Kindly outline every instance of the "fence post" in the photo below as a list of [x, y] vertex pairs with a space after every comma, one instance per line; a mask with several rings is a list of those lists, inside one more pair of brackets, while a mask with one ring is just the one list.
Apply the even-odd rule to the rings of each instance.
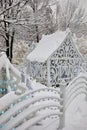
[[25, 83], [25, 76], [23, 71], [21, 74], [21, 82], [24, 83]]
[[50, 60], [48, 58], [47, 63], [47, 86], [50, 87], [51, 86], [50, 81]]
[[67, 83], [63, 82], [62, 83], [60, 86], [60, 97], [62, 100], [61, 99], [60, 104], [62, 107], [60, 109], [60, 113], [63, 113], [60, 115], [59, 122], [59, 129], [63, 129], [65, 125], [65, 90], [66, 84]]

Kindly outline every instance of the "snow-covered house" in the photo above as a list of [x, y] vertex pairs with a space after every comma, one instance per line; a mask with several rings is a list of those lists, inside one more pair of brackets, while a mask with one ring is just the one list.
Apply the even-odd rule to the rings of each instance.
[[42, 40], [40, 42], [37, 46], [27, 57], [28, 62], [27, 73], [30, 74], [31, 77], [36, 78], [36, 80], [48, 86], [58, 86], [61, 81], [64, 80], [68, 82], [69, 81], [78, 74], [81, 70], [82, 62], [83, 64], [84, 60], [82, 56], [78, 50], [78, 49], [72, 37], [72, 33], [71, 33], [68, 28], [67, 30], [63, 32], [58, 31], [53, 34], [47, 36], [43, 36]]

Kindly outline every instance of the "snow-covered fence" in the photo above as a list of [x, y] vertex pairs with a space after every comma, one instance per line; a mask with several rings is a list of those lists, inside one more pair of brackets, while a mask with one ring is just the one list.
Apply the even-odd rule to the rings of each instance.
[[62, 83], [60, 87], [60, 97], [62, 100], [61, 99], [60, 104], [62, 107], [60, 108], [60, 112], [63, 114], [60, 115], [59, 122], [59, 128], [62, 129], [64, 128], [65, 124], [65, 90], [66, 84], [64, 83]]
[[22, 125], [17, 128], [16, 130], [20, 130], [21, 129], [25, 130], [29, 129], [29, 128], [37, 123], [42, 120], [50, 116], [57, 115], [58, 115], [59, 117], [60, 113], [57, 109], [56, 111], [48, 111], [50, 112], [43, 114], [45, 115], [41, 115], [37, 117], [36, 117], [33, 119], [31, 119], [26, 122]]
[[[28, 106], [31, 106], [35, 104], [36, 102], [41, 104], [42, 102], [43, 104], [39, 106], [38, 105], [37, 109], [36, 109], [33, 111], [32, 111], [31, 115], [37, 111], [47, 108], [54, 107], [58, 107], [56, 108], [60, 111], [61, 106], [57, 103], [60, 103], [61, 100], [59, 94], [60, 96], [59, 91], [60, 90], [56, 90], [51, 88], [47, 89], [49, 88], [44, 88], [37, 90], [33, 92], [32, 90], [32, 94], [35, 93], [36, 95], [36, 92], [38, 96], [39, 95], [41, 91], [45, 93], [44, 94], [47, 92], [48, 92], [48, 95], [39, 96], [34, 97], [36, 98], [30, 98], [25, 96], [29, 96], [29, 92], [25, 94], [22, 95], [19, 102], [14, 102], [16, 103], [15, 106], [13, 101], [13, 107], [12, 107], [6, 111], [6, 112], [1, 115], [1, 119], [3, 120], [0, 120], [0, 123], [1, 127], [3, 123], [4, 124], [4, 128], [5, 126], [4, 130], [5, 130], [6, 127], [6, 129], [6, 130], [10, 130], [8, 129], [7, 128], [9, 127], [7, 126], [12, 126], [7, 124], [9, 124], [9, 121], [11, 125], [10, 119], [11, 120], [12, 117], [16, 117], [14, 118], [15, 122], [13, 123], [15, 127], [20, 124], [20, 119], [22, 123], [24, 120], [24, 116], [20, 116], [20, 118], [16, 118], [20, 115], [20, 110], [21, 112], [21, 114], [25, 115], [26, 111], [25, 113], [26, 109], [28, 111], [30, 111], [30, 107]], [[29, 116], [27, 112], [26, 117], [27, 118], [29, 118], [30, 113], [29, 112]], [[45, 115], [46, 116], [41, 119], [43, 119], [49, 116]], [[47, 100], [47, 104], [45, 104], [44, 103], [44, 101], [46, 102]], [[23, 100], [24, 98], [28, 100]], [[6, 108], [7, 108], [10, 106], [8, 105]], [[17, 100], [18, 99], [14, 100], [17, 101]], [[50, 91], [50, 95], [49, 93]], [[51, 99], [51, 103], [50, 101]], [[17, 123], [16, 121], [17, 119]]]
[[[10, 103], [6, 103], [5, 107], [1, 109], [0, 110], [0, 114], [1, 116], [3, 112], [4, 114], [7, 110], [8, 112], [8, 109], [10, 109], [12, 105], [14, 106], [19, 103], [26, 99], [30, 98], [30, 97], [36, 93], [38, 93], [38, 94], [43, 91], [44, 92], [54, 92], [54, 93], [59, 95], [60, 94], [60, 90], [57, 90], [53, 88], [49, 88], [45, 87], [47, 88], [42, 88], [34, 90], [33, 90], [30, 92], [28, 91], [23, 94], [19, 96], [15, 99], [12, 99], [14, 100]], [[3, 109], [3, 110], [2, 111], [2, 109]]]
[[78, 76], [70, 82], [68, 86], [66, 84], [62, 83], [60, 86], [60, 98], [64, 100], [61, 100], [60, 105], [61, 103], [62, 109], [61, 107], [60, 112], [64, 113], [61, 115], [60, 114], [59, 122], [60, 120], [59, 129], [63, 129], [65, 125], [65, 112], [68, 108], [68, 107], [73, 101], [73, 100], [77, 98], [77, 96], [79, 96], [81, 94], [85, 94], [86, 96], [86, 102], [87, 100], [87, 74], [85, 71], [84, 73], [80, 73], [79, 76]]
[[71, 82], [66, 88], [66, 92], [65, 105], [65, 109], [67, 109], [70, 104], [71, 102], [72, 104], [72, 102], [77, 96], [81, 94], [85, 94], [86, 96], [86, 102], [87, 100], [87, 73], [83, 74], [82, 72], [80, 75], [73, 80]]
[[[17, 129], [23, 128], [23, 130], [25, 130], [28, 126], [28, 128], [36, 123], [37, 123], [43, 119], [49, 116], [51, 116], [51, 114], [54, 115], [55, 115], [55, 112], [51, 111], [50, 110], [50, 114], [47, 113], [46, 114], [39, 117], [36, 117], [37, 120], [34, 119], [36, 118], [31, 118], [33, 114], [34, 116], [35, 114], [35, 113], [41, 110], [48, 108], [49, 106], [52, 107], [58, 107], [58, 105], [56, 102], [55, 104], [53, 103], [48, 104], [50, 103], [46, 104], [47, 105], [43, 104], [43, 105], [33, 109], [32, 107], [32, 110], [28, 108], [26, 111], [27, 112], [22, 112], [22, 114], [18, 115], [17, 118], [14, 119], [14, 123], [13, 121], [10, 125], [10, 121], [6, 127], [7, 128], [3, 130], [8, 130], [14, 128], [15, 127], [19, 127]], [[60, 115], [60, 114], [59, 110], [56, 110], [56, 115]], [[20, 122], [22, 122], [21, 126], [20, 123]], [[27, 123], [27, 125], [24, 124]], [[30, 124], [28, 123], [31, 122]], [[32, 119], [32, 123], [31, 121]]]
[[[33, 91], [33, 89], [31, 92], [27, 92], [23, 94], [14, 100], [12, 103], [8, 104], [7, 105], [4, 109], [1, 110], [1, 114], [0, 118], [3, 120], [0, 120], [0, 125], [2, 128], [4, 124], [4, 130], [10, 130], [12, 129], [19, 130], [23, 128], [23, 130], [25, 130], [29, 128], [40, 121], [46, 118], [51, 116], [52, 115], [58, 115], [59, 119], [59, 129], [63, 129], [65, 125], [65, 112], [69, 105], [79, 94], [86, 94], [86, 100], [87, 98], [87, 73], [81, 73], [80, 75], [73, 80], [72, 80], [68, 86], [65, 85], [67, 84], [61, 83], [59, 90], [52, 88], [41, 88]], [[38, 118], [36, 114], [36, 113], [47, 108], [53, 108], [51, 107], [55, 107], [58, 109], [54, 111], [49, 110], [47, 114], [46, 112], [44, 115], [38, 115]], [[11, 118], [14, 118], [14, 121], [11, 120]], [[40, 93], [42, 92], [43, 94]], [[32, 97], [33, 94], [33, 99]], [[11, 106], [13, 107], [10, 107]]]

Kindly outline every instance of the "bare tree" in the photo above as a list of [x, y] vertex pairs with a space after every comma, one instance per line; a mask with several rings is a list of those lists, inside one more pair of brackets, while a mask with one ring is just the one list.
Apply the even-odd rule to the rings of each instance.
[[[4, 42], [6, 46], [6, 53], [10, 61], [12, 61], [13, 53], [13, 46], [15, 33], [17, 37], [18, 31], [20, 31], [22, 35], [22, 30], [24, 35], [23, 37], [27, 37], [25, 36], [29, 35], [30, 39], [35, 40], [33, 41], [39, 42], [40, 38], [43, 33], [46, 34], [51, 32], [51, 34], [53, 30], [52, 26], [53, 24], [52, 11], [49, 5], [49, 1], [51, 0], [2, 0], [0, 2], [0, 39], [4, 39]], [[24, 11], [25, 9], [25, 5], [29, 8], [31, 9]], [[25, 18], [24, 16], [25, 14]]]
[[24, 5], [26, 5], [27, 1], [28, 0], [3, 0], [3, 1], [1, 0], [0, 3], [0, 36], [3, 37], [6, 47], [6, 51], [7, 57], [8, 57], [10, 61], [12, 61], [13, 53], [12, 54], [13, 49], [13, 45], [15, 32], [15, 27], [13, 23], [16, 22], [17, 22], [17, 20], [19, 16], [19, 14]]
[[[44, 34], [46, 34], [50, 32], [52, 33], [53, 29], [52, 26], [53, 24], [52, 11], [49, 5], [50, 1], [51, 0], [29, 0], [29, 4], [31, 11], [31, 15], [30, 12], [28, 16], [24, 16], [24, 20], [25, 18], [26, 20], [25, 26], [26, 24], [28, 28], [27, 28], [29, 33], [35, 42], [39, 42], [40, 38], [41, 40], [41, 35]], [[23, 15], [22, 16], [23, 18]]]
[[[71, 1], [73, 0], [68, 0], [64, 1], [62, 0], [60, 6], [59, 12], [57, 17], [60, 19], [58, 19], [59, 29], [62, 30], [66, 30], [66, 28], [70, 28], [72, 32], [76, 34], [77, 35], [84, 35], [85, 33], [87, 34], [85, 29], [87, 28], [84, 28], [84, 24], [85, 25], [87, 26], [86, 21], [86, 17], [87, 19], [85, 11], [80, 5], [80, 4], [79, 0], [75, 0]], [[59, 6], [58, 7], [59, 9]]]

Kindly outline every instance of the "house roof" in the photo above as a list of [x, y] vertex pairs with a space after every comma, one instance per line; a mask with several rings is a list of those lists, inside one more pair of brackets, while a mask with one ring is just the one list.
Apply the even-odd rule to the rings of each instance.
[[64, 40], [68, 34], [70, 32], [66, 31], [62, 32], [63, 31], [58, 31], [50, 35], [44, 35], [43, 37], [37, 46], [27, 57], [28, 60], [32, 62], [34, 61], [41, 62], [45, 62], [49, 57], [61, 44]]

